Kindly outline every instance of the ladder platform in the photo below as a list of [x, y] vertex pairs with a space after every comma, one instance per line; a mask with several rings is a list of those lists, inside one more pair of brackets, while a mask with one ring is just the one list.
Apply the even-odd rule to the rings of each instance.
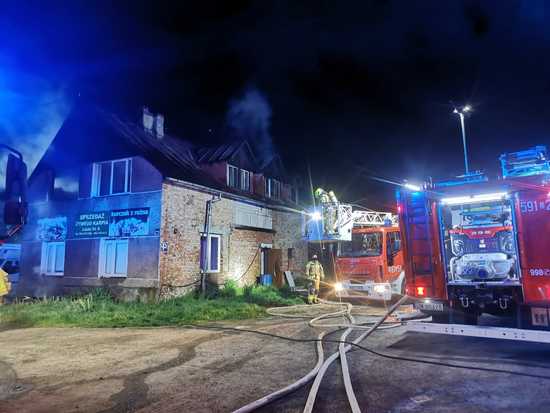
[[485, 326], [479, 326], [455, 324], [443, 324], [427, 322], [413, 321], [406, 323], [407, 331], [426, 333], [473, 337], [500, 339], [544, 343], [550, 343], [550, 331], [529, 330], [523, 329]]

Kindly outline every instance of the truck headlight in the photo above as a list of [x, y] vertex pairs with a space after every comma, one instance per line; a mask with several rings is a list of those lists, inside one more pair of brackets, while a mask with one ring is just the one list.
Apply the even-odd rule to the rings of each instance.
[[374, 286], [374, 292], [378, 294], [382, 294], [386, 291], [386, 287], [385, 285], [381, 285], [379, 284]]
[[336, 292], [340, 292], [344, 290], [343, 284], [340, 282], [336, 282], [334, 285], [334, 289]]

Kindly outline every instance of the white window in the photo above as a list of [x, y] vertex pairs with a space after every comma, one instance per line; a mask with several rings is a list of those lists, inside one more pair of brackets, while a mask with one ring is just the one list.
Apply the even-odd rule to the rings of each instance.
[[127, 193], [130, 191], [131, 159], [120, 159], [122, 160], [117, 160], [98, 163], [93, 163], [93, 170], [91, 196], [93, 197], [104, 196]]
[[65, 254], [65, 242], [42, 242], [41, 267], [41, 273], [50, 276], [63, 276], [64, 272]]
[[241, 190], [249, 192], [251, 191], [251, 172], [246, 170], [241, 170]]
[[290, 186], [290, 200], [294, 202], [294, 203], [298, 203], [298, 190], [294, 186]]
[[207, 239], [205, 235], [201, 235], [200, 250], [200, 266], [201, 270], [207, 272], [211, 273], [215, 273], [220, 272], [220, 252], [221, 242], [220, 244], [221, 237], [218, 235], [214, 235], [210, 234], [208, 238], [209, 240], [210, 252], [210, 256], [207, 260]]
[[266, 181], [266, 196], [270, 198], [279, 199], [280, 197], [280, 182], [274, 179], [270, 178], [269, 177]]
[[99, 264], [99, 277], [127, 277], [128, 259], [128, 239], [101, 239], [100, 243]]
[[233, 166], [228, 164], [227, 167], [227, 185], [232, 188], [238, 188], [239, 184], [239, 168]]

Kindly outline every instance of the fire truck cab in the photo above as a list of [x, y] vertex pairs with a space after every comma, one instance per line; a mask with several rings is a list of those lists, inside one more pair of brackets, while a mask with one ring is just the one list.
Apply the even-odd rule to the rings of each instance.
[[393, 294], [400, 294], [404, 293], [405, 277], [403, 269], [403, 254], [401, 246], [401, 235], [396, 215], [388, 212], [354, 210], [351, 205], [339, 204], [330, 231], [327, 230], [323, 217], [327, 215], [324, 210], [309, 212], [310, 219], [305, 224], [305, 233], [308, 241], [313, 242], [330, 243], [336, 247], [335, 272], [336, 279], [335, 288], [336, 294], [341, 297], [347, 297], [360, 296], [375, 300], [391, 300]]
[[435, 183], [426, 183], [421, 191], [400, 189], [397, 194], [399, 216], [403, 238], [404, 264], [407, 281], [407, 294], [417, 298], [416, 307], [430, 316], [437, 322], [465, 324], [476, 324], [481, 314], [513, 317], [518, 328], [549, 329], [550, 289], [550, 166], [545, 147], [537, 146], [529, 150], [501, 155], [502, 176], [495, 180], [490, 180], [481, 172], [465, 175], [450, 181]]
[[405, 276], [403, 269], [403, 256], [401, 248], [401, 238], [398, 226], [390, 225], [386, 226], [364, 227], [353, 227], [351, 241], [339, 241], [336, 262], [336, 270], [338, 281], [338, 295], [344, 297], [352, 297], [358, 293], [364, 297], [377, 300], [390, 300], [393, 294], [400, 294], [404, 292]]

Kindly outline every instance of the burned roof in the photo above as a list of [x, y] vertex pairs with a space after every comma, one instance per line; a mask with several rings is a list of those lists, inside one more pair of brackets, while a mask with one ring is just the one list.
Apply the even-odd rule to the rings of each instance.
[[[152, 129], [147, 129], [140, 123], [132, 122], [94, 106], [81, 104], [74, 107], [31, 176], [31, 182], [41, 170], [55, 170], [60, 173], [62, 169], [78, 169], [83, 163], [96, 162], [133, 156], [141, 156], [155, 166], [163, 176], [200, 185], [222, 191], [235, 192], [218, 181], [203, 169], [201, 163], [231, 162], [240, 167], [247, 167], [254, 172], [262, 172], [251, 148], [247, 141], [243, 140], [207, 148], [197, 146], [188, 140], [166, 133], [159, 136]], [[275, 172], [281, 164], [278, 156], [275, 162], [270, 162], [266, 169]], [[246, 197], [263, 199], [259, 194], [249, 193]], [[268, 200], [272, 203], [281, 203], [274, 200]]]
[[124, 121], [116, 115], [104, 113], [105, 118], [116, 131], [130, 144], [137, 148], [142, 155], [153, 163], [167, 176], [178, 178], [182, 171], [198, 171], [199, 169], [194, 154], [195, 146], [190, 142], [168, 134], [164, 134], [162, 138], [158, 138], [155, 134], [148, 131], [134, 123], [130, 122]]

